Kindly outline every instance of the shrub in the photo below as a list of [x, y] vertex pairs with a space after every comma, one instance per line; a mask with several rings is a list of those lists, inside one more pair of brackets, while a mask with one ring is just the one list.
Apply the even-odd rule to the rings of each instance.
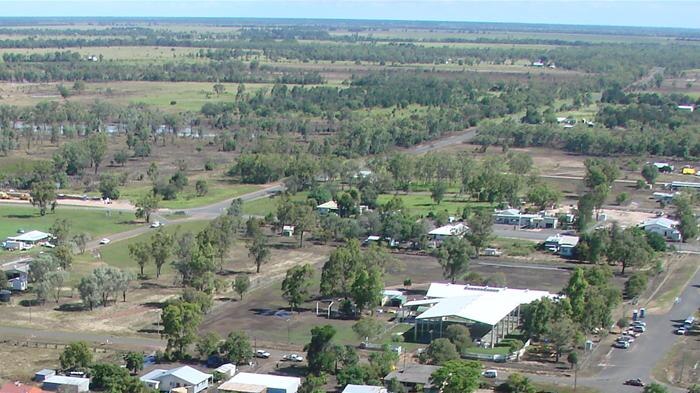
[[648, 280], [646, 273], [641, 272], [637, 272], [632, 275], [625, 283], [625, 293], [626, 297], [630, 298], [634, 298], [638, 296], [645, 290], [647, 286]]

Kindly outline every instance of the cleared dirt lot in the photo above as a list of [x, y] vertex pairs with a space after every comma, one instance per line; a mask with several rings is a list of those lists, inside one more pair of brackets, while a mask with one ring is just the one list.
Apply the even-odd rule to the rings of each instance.
[[[316, 316], [316, 299], [305, 303], [298, 312], [288, 313], [288, 305], [281, 295], [280, 282], [274, 282], [269, 287], [249, 293], [242, 301], [230, 300], [221, 304], [207, 316], [201, 328], [203, 332], [213, 331], [225, 335], [234, 330], [242, 330], [261, 343], [277, 346], [290, 344], [300, 346], [308, 342], [310, 329], [314, 326], [327, 323], [335, 326], [338, 331], [338, 341], [342, 343], [356, 343], [357, 339], [350, 329], [355, 321], [327, 319], [323, 316]], [[541, 289], [558, 292], [566, 283], [570, 274], [570, 268], [562, 264], [547, 263], [543, 266], [529, 262], [513, 261], [497, 259], [472, 260], [471, 270], [485, 277], [501, 274], [505, 275], [507, 287]], [[395, 254], [398, 263], [393, 264], [387, 273], [385, 281], [387, 287], [402, 287], [404, 278], [411, 278], [413, 285], [406, 290], [419, 295], [431, 281], [444, 281], [441, 268], [434, 257], [426, 256], [404, 255]], [[317, 293], [321, 266], [325, 258], [320, 258], [317, 265], [317, 274], [311, 288], [311, 293]]]

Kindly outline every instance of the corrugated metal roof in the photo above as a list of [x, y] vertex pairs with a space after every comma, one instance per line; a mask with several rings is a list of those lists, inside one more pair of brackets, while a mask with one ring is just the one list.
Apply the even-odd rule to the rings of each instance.
[[527, 304], [544, 297], [552, 297], [553, 295], [546, 291], [540, 291], [525, 289], [502, 288], [440, 283], [432, 283], [426, 296], [434, 299], [419, 300], [407, 303], [406, 306], [428, 304], [434, 303], [434, 306], [419, 315], [416, 319], [434, 319], [446, 317], [456, 317], [486, 324], [493, 326], [521, 304]]
[[265, 374], [248, 373], [242, 372], [229, 379], [227, 382], [242, 384], [262, 385], [268, 388], [279, 389], [283, 389], [289, 393], [293, 393], [297, 391], [301, 383], [300, 378]]
[[363, 385], [356, 385], [348, 384], [344, 389], [342, 393], [386, 393], [387, 389], [381, 386]]

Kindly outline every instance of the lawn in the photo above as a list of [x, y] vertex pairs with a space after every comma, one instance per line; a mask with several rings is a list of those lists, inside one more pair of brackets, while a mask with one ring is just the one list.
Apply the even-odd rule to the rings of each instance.
[[[279, 199], [279, 197], [271, 197], [269, 198], [262, 198], [250, 201], [244, 202], [243, 207], [243, 214], [249, 215], [264, 216], [272, 212], [272, 213], [276, 212]], [[308, 192], [300, 192], [290, 197], [291, 200], [301, 201], [307, 199], [308, 195]]]
[[0, 205], [0, 238], [5, 238], [16, 234], [20, 228], [26, 231], [35, 230], [47, 231], [54, 222], [58, 218], [68, 219], [71, 223], [72, 233], [87, 233], [94, 239], [108, 234], [126, 231], [134, 227], [133, 221], [134, 217], [132, 213], [102, 209], [77, 208], [57, 207], [54, 213], [49, 213], [45, 216], [40, 216], [37, 208], [14, 204], [12, 205]]
[[[132, 244], [150, 239], [153, 235], [155, 231], [151, 231], [138, 236], [124, 240], [112, 243], [99, 249], [101, 261], [109, 265], [122, 269], [132, 270], [135, 274], [139, 268], [137, 264], [129, 254], [128, 246]], [[163, 228], [168, 233], [184, 232], [188, 231], [197, 232], [205, 227], [209, 221], [189, 221], [181, 223], [169, 225]], [[154, 277], [155, 275], [155, 266], [151, 263], [145, 267], [145, 274]], [[172, 266], [168, 263], [162, 267], [162, 273], [167, 273], [172, 272]], [[86, 254], [77, 258], [85, 262], [90, 262], [91, 255]]]
[[[486, 208], [492, 206], [487, 202], [476, 202], [465, 196], [447, 195], [439, 205], [434, 202], [429, 194], [398, 194], [397, 196], [402, 199], [404, 204], [411, 214], [426, 216], [431, 212], [444, 211], [451, 215], [457, 216], [461, 216], [464, 208], [468, 206], [471, 208]], [[394, 194], [381, 194], [378, 198], [378, 204], [384, 204], [395, 196]]]
[[[196, 179], [190, 179], [189, 184], [183, 191], [179, 193], [177, 199], [173, 200], [162, 200], [159, 205], [161, 208], [176, 209], [184, 209], [208, 205], [224, 200], [243, 195], [257, 190], [261, 187], [257, 185], [239, 184], [234, 184], [227, 180], [208, 180], [208, 185], [209, 189], [207, 194], [203, 196], [197, 196], [195, 189]], [[142, 196], [151, 190], [151, 185], [132, 185], [122, 189], [120, 199], [126, 199], [134, 203]]]

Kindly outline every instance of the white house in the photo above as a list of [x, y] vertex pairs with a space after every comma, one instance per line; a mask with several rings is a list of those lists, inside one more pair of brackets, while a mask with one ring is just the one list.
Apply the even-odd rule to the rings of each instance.
[[215, 369], [215, 373], [216, 372], [223, 374], [223, 378], [229, 378], [234, 376], [236, 372], [236, 365], [235, 365], [231, 363], [227, 363], [222, 365]]
[[338, 206], [336, 202], [331, 200], [331, 201], [326, 202], [317, 206], [316, 208], [319, 214], [325, 215], [326, 214], [333, 213], [337, 213], [338, 209]]
[[646, 220], [640, 225], [645, 231], [650, 232], [656, 233], [664, 237], [665, 239], [673, 241], [682, 241], [682, 236], [680, 232], [677, 228], [679, 223], [677, 221], [662, 217]]
[[448, 238], [453, 236], [462, 237], [467, 232], [469, 228], [463, 223], [459, 222], [446, 225], [432, 230], [428, 233], [430, 240], [435, 241], [442, 241]]
[[175, 388], [183, 387], [187, 388], [187, 393], [197, 393], [207, 389], [213, 378], [212, 374], [207, 374], [188, 366], [184, 366], [168, 370], [155, 369], [144, 375], [139, 378], [141, 382], [152, 389], [156, 389], [162, 392], [168, 392]]
[[65, 392], [66, 393], [80, 393], [89, 391], [90, 379], [84, 378], [55, 375], [44, 379], [42, 386], [44, 390]]
[[284, 225], [282, 229], [282, 236], [288, 237], [292, 237], [294, 234], [295, 227], [291, 225]]
[[574, 249], [580, 240], [578, 236], [563, 235], [557, 234], [547, 238], [545, 241], [544, 246], [547, 250], [558, 253], [562, 256], [567, 257], [572, 257], [574, 253]]
[[348, 384], [341, 393], [387, 393], [387, 389], [381, 386], [363, 385], [358, 385]]
[[41, 231], [33, 230], [20, 235], [6, 238], [8, 241], [12, 241], [21, 242], [27, 244], [35, 245], [42, 244], [47, 242], [51, 239], [52, 235]]
[[530, 214], [522, 213], [520, 210], [511, 208], [512, 209], [497, 210], [493, 213], [494, 223], [499, 224], [516, 225], [520, 227], [539, 228], [550, 228], [555, 229], [558, 225], [558, 221], [557, 217], [546, 215], [544, 211], [537, 214]]
[[678, 105], [677, 108], [678, 110], [688, 112], [694, 112], [695, 108], [695, 106], [693, 105]]
[[28, 283], [28, 279], [29, 265], [26, 263], [18, 263], [13, 265], [2, 267], [7, 277], [10, 289], [17, 291], [23, 291], [27, 290]]
[[243, 393], [296, 393], [301, 385], [301, 379], [296, 377], [292, 377], [264, 374], [249, 373], [241, 372], [218, 387], [218, 392]]

